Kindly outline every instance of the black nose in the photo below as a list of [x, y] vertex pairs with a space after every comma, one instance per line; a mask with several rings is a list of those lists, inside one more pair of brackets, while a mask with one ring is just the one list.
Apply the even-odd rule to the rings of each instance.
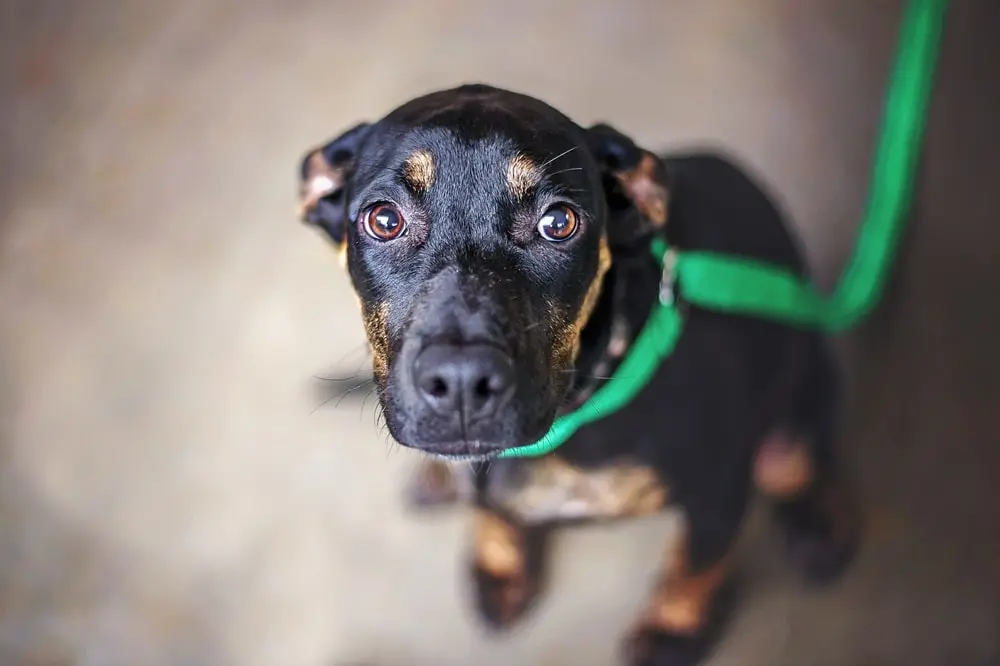
[[514, 391], [514, 375], [512, 363], [509, 357], [496, 348], [486, 345], [471, 345], [461, 346], [440, 344], [427, 347], [416, 357], [413, 368], [415, 385], [419, 396], [434, 410], [442, 414], [459, 412], [463, 420], [493, 415], [508, 402]]

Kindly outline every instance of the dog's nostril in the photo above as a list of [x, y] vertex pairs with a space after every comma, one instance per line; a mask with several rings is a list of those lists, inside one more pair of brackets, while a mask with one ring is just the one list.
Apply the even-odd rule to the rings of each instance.
[[481, 379], [475, 383], [474, 390], [476, 397], [485, 400], [498, 391], [497, 390], [498, 381], [493, 377], [488, 377]]
[[436, 398], [444, 398], [449, 392], [449, 387], [445, 380], [440, 377], [434, 377], [431, 381], [428, 390], [428, 394]]

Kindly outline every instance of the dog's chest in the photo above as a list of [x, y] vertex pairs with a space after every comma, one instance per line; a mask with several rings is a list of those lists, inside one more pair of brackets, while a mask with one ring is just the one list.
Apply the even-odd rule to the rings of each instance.
[[667, 489], [655, 471], [646, 466], [626, 461], [621, 461], [592, 468], [580, 468], [556, 456], [547, 456], [539, 459], [503, 460], [494, 463], [487, 474], [485, 493], [489, 502], [526, 524], [537, 524], [556, 521], [605, 520], [650, 514], [661, 510], [669, 500]]

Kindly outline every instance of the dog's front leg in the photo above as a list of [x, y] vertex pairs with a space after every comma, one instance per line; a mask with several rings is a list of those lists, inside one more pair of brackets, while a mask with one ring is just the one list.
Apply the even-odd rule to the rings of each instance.
[[626, 642], [626, 660], [629, 666], [688, 666], [699, 663], [711, 648], [724, 622], [729, 600], [731, 553], [738, 531], [742, 509], [734, 505], [719, 514], [717, 507], [686, 507], [687, 520], [684, 532], [667, 550], [658, 580], [645, 607]]
[[490, 628], [497, 629], [507, 628], [526, 613], [541, 593], [550, 525], [525, 525], [488, 507], [480, 505], [475, 508], [471, 568], [474, 602], [479, 615]]
[[475, 521], [473, 580], [479, 611], [486, 622], [495, 627], [505, 627], [523, 615], [541, 591], [548, 534], [559, 525], [596, 521], [607, 521], [653, 514], [660, 511], [668, 501], [668, 490], [657, 471], [646, 465], [622, 461], [584, 469], [555, 455], [542, 458], [528, 461], [499, 461], [486, 466], [476, 472], [477, 507]]

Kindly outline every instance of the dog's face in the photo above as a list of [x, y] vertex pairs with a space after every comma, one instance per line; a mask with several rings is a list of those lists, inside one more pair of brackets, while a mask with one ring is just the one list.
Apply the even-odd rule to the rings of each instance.
[[666, 219], [666, 193], [658, 176], [659, 161], [607, 126], [583, 129], [552, 108], [532, 98], [484, 86], [466, 86], [412, 100], [376, 123], [359, 125], [303, 158], [301, 173], [303, 218], [321, 227], [341, 252], [360, 300], [379, 395], [391, 435], [402, 444], [445, 456], [487, 457], [540, 439], [551, 425], [573, 381], [581, 333], [596, 305], [603, 279], [612, 262], [612, 245], [636, 241]]

